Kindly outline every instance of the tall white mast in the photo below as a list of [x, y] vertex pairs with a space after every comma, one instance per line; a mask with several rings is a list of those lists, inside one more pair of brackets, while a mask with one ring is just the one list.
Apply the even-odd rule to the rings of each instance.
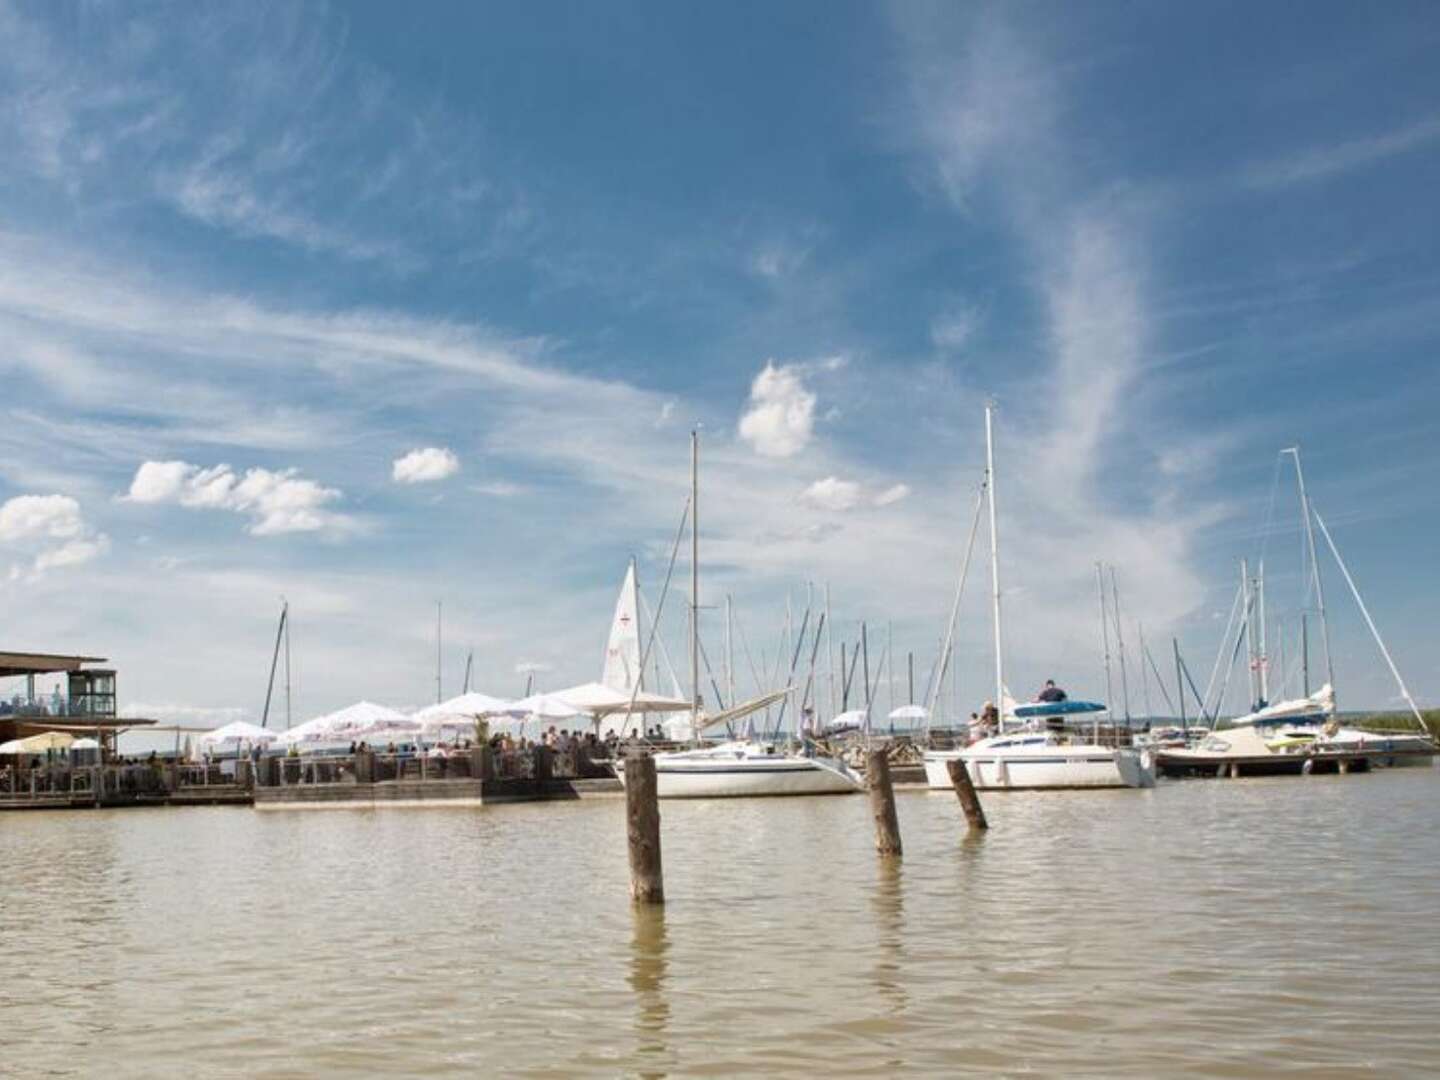
[[1258, 647], [1259, 679], [1261, 701], [1265, 704], [1269, 704], [1270, 694], [1268, 675], [1269, 663], [1267, 637], [1263, 557], [1257, 565]]
[[692, 695], [692, 727], [694, 727], [701, 709], [701, 697], [699, 679], [699, 637], [698, 630], [699, 596], [698, 528], [699, 516], [698, 491], [698, 428], [692, 430], [691, 453], [691, 620], [690, 660]]
[[732, 629], [733, 621], [731, 596], [727, 594], [725, 600], [725, 641], [726, 657], [725, 662], [726, 692], [727, 696], [726, 707], [733, 708], [736, 704], [734, 684], [734, 663]]
[[825, 585], [825, 626], [828, 676], [828, 710], [831, 717], [838, 715], [836, 707], [836, 686], [834, 661], [833, 620], [831, 610], [831, 598], [829, 581]]
[[1131, 711], [1128, 690], [1128, 675], [1126, 653], [1123, 637], [1122, 621], [1115, 567], [1111, 564], [1110, 571], [1113, 615], [1122, 686], [1122, 696], [1125, 718], [1128, 726], [1131, 720]]
[[1251, 710], [1258, 708], [1257, 702], [1259, 695], [1257, 676], [1258, 668], [1254, 627], [1254, 595], [1252, 591], [1252, 582], [1248, 568], [1248, 560], [1242, 557], [1241, 564], [1242, 589], [1243, 593], [1243, 628], [1245, 636], [1249, 685], [1250, 690], [1248, 706]]
[[288, 614], [288, 602], [282, 597], [285, 637], [285, 688], [286, 730], [290, 728], [292, 723], [291, 668], [290, 621]]
[[1103, 569], [1102, 563], [1096, 561], [1096, 566], [1100, 622], [1102, 630], [1102, 656], [1105, 675], [1106, 695], [1106, 707], [1113, 709], [1113, 688], [1108, 619]]
[[1003, 728], [1004, 710], [1004, 682], [1001, 622], [1001, 596], [998, 555], [998, 533], [996, 513], [996, 491], [993, 444], [993, 402], [987, 402], [985, 409], [986, 449], [987, 461], [986, 470], [991, 558], [993, 631], [994, 635], [995, 687], [994, 703], [999, 713]]
[[1330, 646], [1328, 622], [1326, 615], [1323, 590], [1317, 555], [1312, 516], [1300, 460], [1299, 447], [1295, 446], [1283, 451], [1293, 456], [1296, 469], [1300, 500], [1304, 519], [1306, 540], [1311, 564], [1312, 578], [1316, 593], [1317, 611], [1321, 621], [1322, 641], [1328, 683], [1334, 691], [1334, 674]]

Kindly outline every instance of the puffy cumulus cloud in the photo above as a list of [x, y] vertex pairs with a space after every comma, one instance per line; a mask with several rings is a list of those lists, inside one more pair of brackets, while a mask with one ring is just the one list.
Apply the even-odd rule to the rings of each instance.
[[38, 576], [49, 570], [81, 565], [103, 554], [109, 547], [108, 537], [93, 530], [85, 520], [79, 503], [72, 497], [59, 494], [15, 496], [0, 505], [0, 545], [31, 559], [28, 570], [20, 563], [13, 563], [8, 574], [13, 581], [26, 576]]
[[800, 498], [803, 503], [814, 508], [841, 512], [851, 510], [862, 501], [862, 489], [858, 483], [842, 480], [834, 476], [830, 476], [813, 483], [802, 492]]
[[800, 368], [792, 365], [777, 366], [770, 360], [752, 383], [748, 405], [740, 421], [738, 434], [763, 456], [784, 458], [795, 455], [807, 446], [813, 434], [816, 396], [805, 387]]
[[413, 484], [440, 481], [453, 475], [461, 469], [458, 458], [449, 448], [428, 447], [413, 449], [393, 462], [392, 478], [396, 483]]
[[328, 507], [343, 497], [341, 492], [300, 476], [295, 468], [276, 471], [253, 467], [241, 475], [225, 464], [207, 468], [181, 461], [145, 462], [138, 468], [125, 499], [144, 504], [173, 504], [192, 509], [216, 509], [249, 515], [248, 531], [257, 537], [299, 532], [324, 532], [336, 534], [354, 531], [357, 521]]
[[876, 494], [873, 499], [874, 505], [878, 507], [888, 506], [907, 498], [912, 491], [906, 483], [897, 483]]

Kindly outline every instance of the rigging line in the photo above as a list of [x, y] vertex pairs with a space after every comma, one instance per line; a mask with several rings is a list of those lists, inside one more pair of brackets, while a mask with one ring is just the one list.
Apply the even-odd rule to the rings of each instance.
[[724, 698], [717, 684], [702, 639], [697, 638], [701, 659], [704, 666], [706, 675], [720, 705], [722, 712], [726, 707]]
[[[1226, 669], [1226, 675], [1211, 716], [1212, 728], [1218, 720], [1219, 711], [1223, 707], [1228, 694], [1228, 688], [1235, 664], [1246, 637], [1246, 623], [1242, 622], [1238, 631], [1230, 662]], [[1207, 711], [1207, 702], [1199, 701], [1203, 716]]]
[[[682, 516], [673, 545], [655, 615], [651, 622], [650, 633], [640, 660], [640, 671], [644, 670], [657, 637], [659, 626], [659, 616], [663, 611], [664, 603], [667, 597], [679, 549], [690, 514], [692, 504], [691, 497], [687, 495], [682, 512]], [[642, 680], [636, 679], [621, 727], [622, 736], [634, 712], [634, 708]]]
[[[811, 610], [807, 607], [804, 613], [801, 625], [795, 636], [795, 644], [785, 684], [793, 689], [794, 675], [809, 624]], [[783, 726], [786, 710], [792, 693], [787, 693], [781, 701], [773, 736], [777, 739]]]
[[[663, 662], [672, 682], [672, 687], [678, 691], [679, 685], [678, 675], [674, 668], [662, 635], [656, 638], [660, 658]], [[648, 601], [644, 593], [637, 584], [636, 593], [641, 605], [642, 613], [650, 622], [652, 626], [658, 625], [658, 620], [650, 610]], [[657, 686], [654, 691], [659, 692], [661, 687]], [[672, 696], [679, 697], [678, 692]]]
[[1160, 674], [1147, 644], [1142, 646], [1145, 657], [1149, 663], [1150, 669], [1154, 674], [1161, 693], [1172, 716], [1176, 715], [1174, 703], [1169, 697], [1164, 680]]
[[755, 695], [759, 696], [764, 694], [763, 686], [760, 676], [750, 652], [747, 639], [743, 627], [743, 623], [731, 611], [735, 627], [739, 632], [743, 652], [750, 670], [755, 689]]
[[1201, 703], [1202, 711], [1208, 702], [1213, 691], [1235, 622], [1244, 590], [1243, 581], [1236, 591], [1235, 597], [1232, 601], [1232, 606], [1221, 641], [1207, 686], [1205, 700]]
[[[955, 627], [983, 510], [985, 497], [990, 479], [987, 474], [977, 490], [976, 504], [969, 535], [938, 665], [933, 677], [926, 703], [927, 717], [933, 716], [935, 704], [943, 686], [953, 649]], [[995, 702], [997, 709], [1003, 709], [1003, 702]]]
[[1410, 707], [1421, 729], [1427, 731], [1423, 716], [1406, 686], [1376, 626], [1346, 565], [1341, 557], [1328, 529], [1318, 511], [1314, 510], [1314, 516], [1352, 594], [1393, 676], [1402, 695]]

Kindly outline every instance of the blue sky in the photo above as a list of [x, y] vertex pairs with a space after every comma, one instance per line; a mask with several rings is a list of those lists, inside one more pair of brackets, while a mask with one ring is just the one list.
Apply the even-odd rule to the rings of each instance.
[[[0, 451], [0, 543], [13, 647], [99, 652], [116, 660], [131, 710], [206, 720], [258, 712], [279, 596], [294, 606], [297, 710], [305, 716], [361, 697], [414, 705], [433, 695], [434, 601], [445, 601], [449, 689], [473, 645], [480, 687], [514, 694], [532, 665], [550, 686], [596, 678], [615, 587], [634, 552], [653, 603], [685, 492], [689, 426], [702, 425], [704, 603], [732, 596], [753, 649], [773, 655], [786, 594], [831, 584], [838, 641], [887, 624], [924, 673], [942, 634], [983, 454], [982, 402], [997, 399], [1007, 663], [1020, 695], [1050, 675], [1093, 697], [1101, 683], [1093, 563], [1116, 565], [1132, 651], [1139, 621], [1156, 646], [1177, 635], [1197, 672], [1209, 673], [1243, 555], [1257, 554], [1280, 447], [1301, 444], [1313, 492], [1418, 698], [1440, 703], [1435, 605], [1440, 227], [1440, 17], [1432, 5], [688, 4], [394, 5], [29, 4], [0, 0], [0, 353], [7, 378]], [[1326, 565], [1341, 706], [1391, 705], [1395, 691], [1332, 565]], [[1302, 600], [1293, 491], [1286, 476], [1267, 553], [1272, 612], [1293, 629]], [[959, 670], [964, 699], [988, 697], [988, 624], [978, 572], [962, 606]], [[682, 620], [667, 600], [666, 636], [679, 657]], [[719, 653], [718, 616], [705, 614], [707, 643]]]

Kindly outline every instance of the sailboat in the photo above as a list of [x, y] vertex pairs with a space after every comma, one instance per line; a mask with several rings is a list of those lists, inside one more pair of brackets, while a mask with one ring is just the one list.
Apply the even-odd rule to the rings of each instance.
[[[1322, 647], [1327, 680], [1316, 693], [1309, 692], [1308, 636], [1302, 638], [1302, 667], [1305, 683], [1300, 697], [1271, 703], [1266, 635], [1263, 559], [1253, 580], [1244, 561], [1241, 566], [1241, 585], [1236, 605], [1244, 612], [1236, 628], [1232, 657], [1238, 656], [1242, 642], [1246, 644], [1251, 675], [1251, 711], [1206, 736], [1196, 746], [1162, 750], [1158, 757], [1162, 772], [1175, 775], [1238, 775], [1241, 768], [1249, 775], [1308, 773], [1310, 763], [1328, 754], [1363, 755], [1366, 766], [1429, 766], [1437, 752], [1436, 744], [1425, 734], [1422, 716], [1404, 683], [1323, 520], [1313, 508], [1307, 492], [1298, 446], [1280, 451], [1293, 459], [1303, 524], [1309, 588], [1313, 590], [1322, 632]], [[1372, 732], [1341, 725], [1337, 717], [1329, 628], [1314, 530], [1317, 522], [1370, 630], [1421, 730], [1414, 732]], [[1213, 707], [1217, 714], [1224, 696], [1223, 687]], [[1221, 650], [1231, 650], [1228, 629]]]
[[926, 751], [923, 759], [928, 787], [935, 789], [953, 789], [948, 767], [955, 759], [964, 762], [975, 788], [1009, 790], [1132, 787], [1151, 787], [1156, 779], [1152, 754], [1129, 746], [1111, 747], [1099, 744], [1098, 733], [1086, 738], [1085, 725], [1096, 731], [1100, 715], [1109, 712], [1103, 703], [1063, 700], [1017, 704], [1010, 700], [1004, 685], [993, 437], [993, 406], [987, 403], [985, 414], [987, 466], [985, 488], [989, 518], [996, 700], [1002, 704], [998, 732], [962, 748]]
[[[802, 752], [793, 752], [773, 744], [748, 737], [711, 746], [694, 745], [690, 749], [654, 754], [659, 798], [695, 798], [839, 794], [862, 791], [864, 781], [843, 762], [814, 753], [809, 743]], [[691, 726], [696, 740], [707, 727], [732, 722], [784, 699], [794, 688], [788, 687], [711, 715], [705, 713], [700, 692], [698, 617], [699, 612], [698, 431], [691, 434], [691, 563], [690, 630]], [[615, 763], [617, 776], [625, 783], [624, 758]]]

